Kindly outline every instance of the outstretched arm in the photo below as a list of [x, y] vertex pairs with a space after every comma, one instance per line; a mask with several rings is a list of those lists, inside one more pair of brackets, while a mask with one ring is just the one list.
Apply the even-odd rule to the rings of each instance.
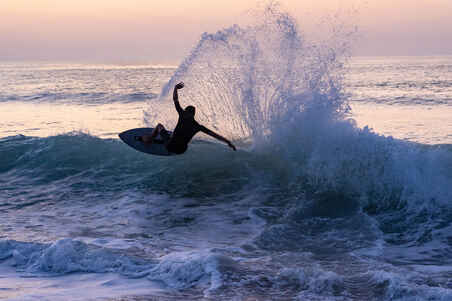
[[236, 151], [236, 147], [228, 140], [220, 135], [207, 128], [203, 126], [202, 125], [200, 130], [204, 133], [219, 140], [224, 142], [235, 151]]
[[178, 90], [183, 88], [185, 83], [181, 82], [174, 87], [173, 96], [174, 103], [177, 111], [180, 115], [183, 111], [183, 110], [180, 105], [178, 98]]

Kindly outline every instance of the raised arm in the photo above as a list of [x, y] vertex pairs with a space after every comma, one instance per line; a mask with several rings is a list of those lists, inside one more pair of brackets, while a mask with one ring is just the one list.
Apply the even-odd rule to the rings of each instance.
[[236, 151], [236, 147], [228, 140], [220, 135], [207, 128], [203, 126], [202, 125], [200, 130], [204, 133], [219, 140], [224, 142], [235, 151]]
[[183, 88], [184, 87], [184, 83], [183, 82], [179, 82], [174, 88], [173, 94], [173, 98], [176, 110], [180, 115], [183, 111], [183, 110], [180, 105], [178, 98], [178, 90]]

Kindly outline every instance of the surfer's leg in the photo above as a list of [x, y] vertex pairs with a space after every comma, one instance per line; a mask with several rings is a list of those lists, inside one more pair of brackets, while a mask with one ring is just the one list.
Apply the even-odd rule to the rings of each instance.
[[162, 129], [164, 130], [164, 126], [163, 125], [159, 123], [154, 129], [150, 135], [145, 135], [141, 136], [139, 140], [145, 143], [150, 144], [152, 143], [154, 138], [159, 134]]

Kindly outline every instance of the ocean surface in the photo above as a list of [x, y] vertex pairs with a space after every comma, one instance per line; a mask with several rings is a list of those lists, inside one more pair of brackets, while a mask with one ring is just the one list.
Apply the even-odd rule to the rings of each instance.
[[[334, 45], [306, 40], [286, 14], [271, 14], [261, 26], [247, 27], [232, 26], [215, 33], [202, 35], [198, 44], [179, 66], [84, 64], [49, 62], [0, 62], [0, 300], [357, 300], [452, 300], [452, 57], [347, 57]], [[181, 105], [196, 105], [198, 121], [235, 142], [238, 152], [200, 133], [184, 155], [169, 158], [156, 157], [137, 152], [120, 141], [116, 134], [131, 128], [154, 125], [159, 121], [171, 130], [177, 118], [171, 98], [173, 84], [183, 80], [186, 86], [180, 93]]]

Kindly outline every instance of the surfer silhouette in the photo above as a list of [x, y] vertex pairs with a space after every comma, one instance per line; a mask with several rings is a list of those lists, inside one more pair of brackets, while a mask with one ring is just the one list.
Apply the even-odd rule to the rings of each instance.
[[183, 109], [180, 105], [178, 98], [178, 90], [184, 88], [184, 83], [180, 82], [174, 87], [173, 98], [176, 110], [179, 115], [178, 122], [171, 136], [161, 123], [159, 123], [150, 135], [145, 135], [136, 137], [137, 140], [147, 144], [152, 144], [155, 137], [160, 134], [167, 149], [170, 153], [181, 154], [187, 150], [188, 144], [191, 140], [198, 132], [202, 132], [223, 142], [224, 142], [236, 152], [236, 147], [231, 142], [225, 138], [202, 125], [201, 125], [194, 119], [195, 113], [195, 107], [190, 105]]

